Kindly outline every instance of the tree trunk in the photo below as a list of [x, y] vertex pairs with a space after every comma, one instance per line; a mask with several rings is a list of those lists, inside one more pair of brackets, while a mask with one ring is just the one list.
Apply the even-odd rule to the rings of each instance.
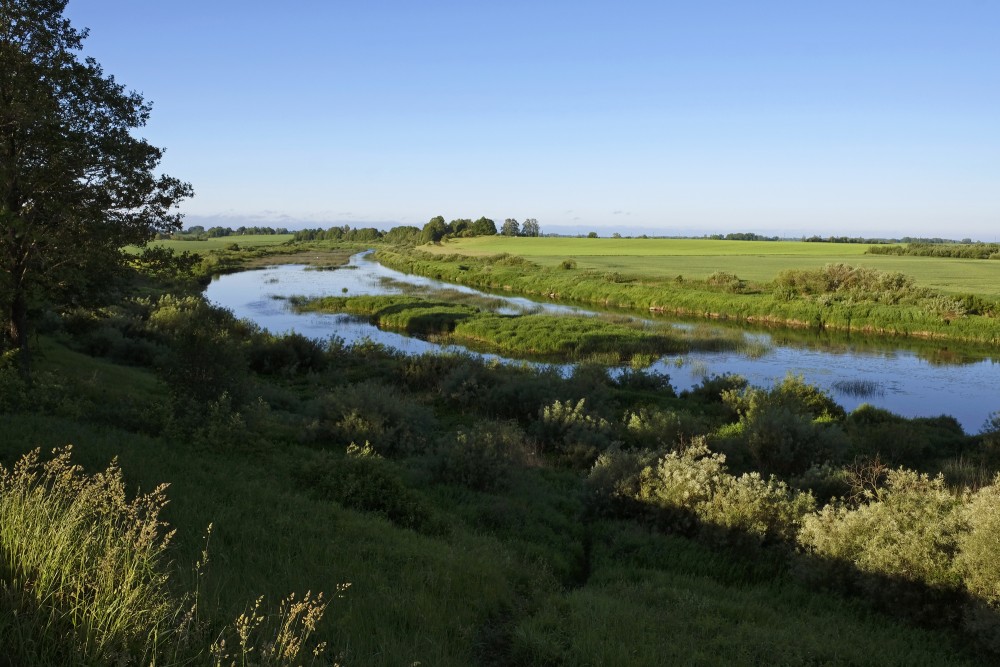
[[21, 375], [28, 382], [31, 378], [30, 357], [28, 343], [28, 330], [27, 303], [23, 290], [17, 289], [12, 296], [10, 307], [8, 333], [11, 349], [18, 351], [17, 361]]

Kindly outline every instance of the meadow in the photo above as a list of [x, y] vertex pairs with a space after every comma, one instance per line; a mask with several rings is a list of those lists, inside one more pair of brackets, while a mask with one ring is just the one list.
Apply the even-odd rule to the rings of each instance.
[[179, 253], [185, 251], [202, 253], [215, 250], [225, 249], [235, 245], [242, 247], [266, 247], [280, 245], [294, 239], [294, 234], [273, 234], [269, 235], [235, 235], [197, 240], [160, 240], [151, 242], [149, 246], [167, 248]]
[[749, 281], [762, 282], [772, 281], [781, 271], [816, 268], [839, 263], [873, 268], [887, 272], [899, 272], [913, 277], [918, 285], [949, 294], [970, 293], [1000, 299], [1000, 261], [908, 256], [865, 255], [868, 245], [815, 242], [780, 241], [732, 241], [705, 239], [610, 238], [528, 237], [481, 236], [448, 240], [437, 246], [421, 246], [421, 250], [445, 255], [453, 253], [480, 257], [506, 253], [523, 257], [546, 267], [555, 267], [568, 258], [575, 260], [578, 268], [652, 278], [684, 278], [703, 280], [716, 271], [724, 270]]
[[[739, 269], [767, 264], [770, 258], [753, 255], [597, 256], [606, 267], [618, 266], [621, 270], [603, 270], [585, 267], [595, 256], [566, 257], [554, 254], [539, 256], [507, 253], [473, 255], [461, 253], [465, 240], [409, 249], [381, 247], [374, 258], [393, 269], [484, 289], [539, 297], [561, 302], [777, 326], [858, 333], [888, 337], [936, 339], [993, 346], [1000, 344], [1000, 302], [981, 292], [996, 290], [976, 283], [977, 292], [945, 293], [921, 283], [916, 277], [900, 272], [825, 261], [829, 258], [814, 250], [815, 268], [803, 267], [801, 257], [780, 255], [789, 267], [774, 275], [766, 268], [767, 280], [756, 282], [738, 274]], [[525, 239], [527, 249], [573, 250], [588, 242], [600, 247], [603, 239]], [[956, 270], [953, 261], [977, 262], [988, 269], [1000, 268], [1000, 263], [990, 260], [956, 260], [940, 258], [878, 256], [879, 261], [903, 259]], [[678, 273], [685, 258], [713, 271], [700, 278]], [[732, 250], [770, 246], [772, 242], [717, 242]], [[689, 245], [682, 241], [662, 241], [694, 251], [714, 242], [701, 240]], [[646, 239], [612, 240], [608, 244], [643, 244]], [[492, 249], [492, 239], [478, 242], [480, 250]], [[646, 263], [659, 265], [659, 274], [646, 267]], [[797, 246], [807, 248], [820, 244], [801, 243]], [[497, 241], [504, 248], [510, 241]]]

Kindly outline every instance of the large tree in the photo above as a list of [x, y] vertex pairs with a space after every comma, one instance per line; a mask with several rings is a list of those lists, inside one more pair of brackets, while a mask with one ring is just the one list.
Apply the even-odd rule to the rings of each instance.
[[538, 221], [533, 218], [527, 218], [522, 225], [521, 234], [522, 236], [531, 237], [536, 237], [540, 236], [540, 227]]
[[60, 303], [73, 302], [104, 277], [108, 269], [124, 263], [123, 246], [146, 243], [156, 232], [180, 230], [181, 220], [173, 207], [192, 192], [190, 185], [156, 171], [164, 152], [133, 133], [146, 124], [151, 108], [138, 93], [126, 90], [92, 58], [83, 58], [80, 52], [88, 31], [77, 31], [63, 15], [67, 0], [0, 0], [0, 304], [6, 324], [0, 348], [21, 350], [22, 369], [27, 372], [28, 317], [31, 305], [41, 301]]

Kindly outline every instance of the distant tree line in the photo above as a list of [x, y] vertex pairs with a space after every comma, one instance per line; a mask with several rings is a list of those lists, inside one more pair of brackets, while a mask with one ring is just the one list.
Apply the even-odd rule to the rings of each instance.
[[333, 226], [325, 230], [320, 228], [299, 230], [295, 232], [293, 237], [295, 241], [315, 241], [322, 240], [356, 242], [374, 242], [382, 240], [384, 235], [382, 231], [372, 227], [352, 229], [348, 224], [341, 226]]
[[241, 226], [235, 229], [228, 227], [215, 226], [207, 229], [200, 225], [190, 226], [185, 230], [171, 234], [160, 234], [159, 239], [188, 240], [204, 240], [210, 238], [216, 238], [243, 235], [281, 235], [292, 233], [286, 228], [282, 227], [276, 228], [264, 226]]
[[746, 232], [742, 233], [729, 233], [724, 235], [720, 234], [711, 235], [709, 238], [716, 240], [754, 241], [777, 241], [781, 239], [777, 236], [769, 237], [757, 234], [755, 233]]
[[808, 242], [838, 243], [851, 244], [881, 244], [889, 242], [885, 239], [857, 237], [835, 236], [822, 237], [816, 235], [804, 238], [801, 241]]
[[[482, 217], [474, 221], [470, 219], [456, 219], [446, 223], [442, 216], [435, 216], [421, 230], [420, 243], [437, 243], [447, 238], [457, 238], [498, 235], [498, 231], [495, 222], [491, 219]], [[506, 236], [540, 236], [540, 227], [537, 220], [533, 218], [527, 218], [522, 224], [512, 218], [506, 218], [499, 233]]]

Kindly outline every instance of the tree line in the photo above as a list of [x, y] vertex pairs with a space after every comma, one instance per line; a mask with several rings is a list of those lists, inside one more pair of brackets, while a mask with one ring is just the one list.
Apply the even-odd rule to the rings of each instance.
[[284, 235], [292, 233], [287, 228], [283, 227], [276, 228], [268, 226], [240, 226], [236, 228], [215, 226], [209, 228], [199, 225], [194, 225], [180, 232], [170, 234], [162, 233], [157, 235], [157, 240], [203, 240], [211, 238], [221, 238], [230, 236], [249, 235]]

